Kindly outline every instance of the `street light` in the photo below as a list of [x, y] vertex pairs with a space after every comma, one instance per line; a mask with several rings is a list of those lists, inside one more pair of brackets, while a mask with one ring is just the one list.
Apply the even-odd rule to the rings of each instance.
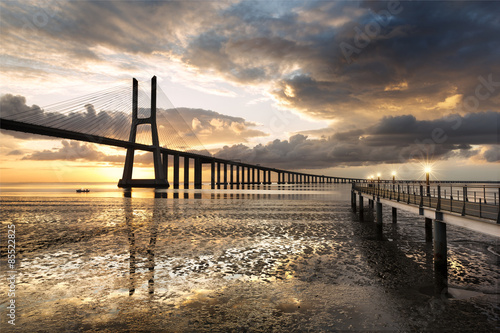
[[426, 168], [425, 166], [426, 180], [426, 186], [427, 196], [430, 196], [430, 176], [431, 168], [432, 167], [428, 166]]
[[394, 170], [392, 173], [392, 181], [393, 185], [392, 187], [392, 191], [395, 192], [395, 179], [396, 173]]
[[379, 173], [377, 173], [378, 181], [380, 184], [380, 178], [381, 174]]

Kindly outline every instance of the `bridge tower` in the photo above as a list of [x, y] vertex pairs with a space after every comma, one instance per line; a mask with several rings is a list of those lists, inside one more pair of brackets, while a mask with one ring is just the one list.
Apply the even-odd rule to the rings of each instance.
[[137, 127], [143, 124], [148, 124], [151, 126], [152, 140], [152, 148], [154, 164], [155, 179], [132, 179], [132, 175], [135, 149], [134, 147], [127, 148], [127, 152], [122, 179], [118, 182], [118, 187], [126, 188], [137, 187], [168, 188], [169, 184], [165, 174], [161, 158], [161, 154], [158, 136], [156, 117], [156, 97], [157, 79], [154, 75], [151, 81], [151, 106], [150, 117], [146, 118], [138, 118], [138, 82], [134, 77], [133, 82], [132, 113], [132, 120], [129, 138], [129, 142], [134, 143], [136, 142]]

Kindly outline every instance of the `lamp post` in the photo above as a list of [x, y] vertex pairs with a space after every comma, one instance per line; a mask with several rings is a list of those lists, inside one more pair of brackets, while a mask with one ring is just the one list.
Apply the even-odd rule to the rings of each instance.
[[395, 180], [396, 172], [394, 171], [393, 170], [392, 175], [393, 191], [395, 191]]
[[425, 169], [426, 177], [426, 188], [427, 196], [430, 196], [430, 175], [431, 169], [430, 167], [426, 167]]

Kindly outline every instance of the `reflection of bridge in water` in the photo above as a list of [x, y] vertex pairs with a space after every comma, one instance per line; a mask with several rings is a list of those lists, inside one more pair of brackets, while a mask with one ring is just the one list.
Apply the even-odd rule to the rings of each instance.
[[[189, 188], [191, 164], [194, 168], [194, 188], [201, 188], [203, 181], [202, 173], [204, 164], [210, 165], [211, 183], [212, 188], [228, 185], [283, 184], [334, 183], [349, 183], [355, 181], [362, 182], [366, 180], [359, 179], [318, 175], [267, 167], [255, 164], [216, 158], [207, 152], [189, 151], [188, 136], [195, 136], [189, 125], [189, 133], [179, 133], [165, 116], [160, 119], [160, 129], [158, 128], [157, 101], [157, 86], [156, 77], [152, 77], [150, 107], [143, 101], [149, 99], [144, 92], [139, 93], [138, 81], [134, 79], [130, 106], [124, 99], [131, 97], [121, 90], [116, 93], [117, 97], [113, 97], [113, 90], [56, 105], [53, 112], [37, 109], [25, 110], [1, 114], [0, 127], [3, 129], [94, 143], [123, 148], [127, 149], [123, 176], [117, 186], [125, 188], [140, 187], [169, 188], [168, 176], [169, 164], [172, 168], [173, 188], [178, 189], [181, 183], [180, 174], [181, 165], [183, 165], [183, 188]], [[135, 150], [153, 152], [154, 179], [132, 179]], [[100, 104], [101, 109], [96, 113], [96, 104]], [[129, 113], [128, 106], [133, 110], [131, 120]], [[182, 119], [179, 114], [177, 120]], [[145, 141], [152, 142], [148, 145]]]

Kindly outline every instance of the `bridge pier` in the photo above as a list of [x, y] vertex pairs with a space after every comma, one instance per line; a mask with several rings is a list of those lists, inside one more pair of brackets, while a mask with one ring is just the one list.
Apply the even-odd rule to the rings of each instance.
[[433, 236], [432, 223], [432, 219], [430, 218], [425, 217], [425, 238], [426, 242], [432, 242]]
[[157, 81], [156, 76], [153, 76], [151, 83], [151, 101], [150, 116], [147, 118], [138, 118], [138, 81], [133, 78], [132, 111], [132, 115], [131, 128], [129, 138], [130, 143], [136, 143], [137, 129], [138, 126], [144, 124], [149, 124], [151, 129], [152, 141], [152, 148], [155, 178], [153, 179], [132, 179], [132, 175], [134, 159], [135, 149], [134, 147], [128, 147], [127, 150], [123, 174], [122, 179], [119, 180], [118, 187], [124, 188], [141, 187], [168, 188], [169, 184], [167, 179], [165, 176], [165, 170], [162, 161], [161, 151], [159, 143], [156, 116], [156, 95]]
[[184, 189], [188, 189], [189, 187], [189, 158], [185, 156], [184, 157]]
[[382, 203], [380, 202], [380, 198], [377, 198], [376, 207], [376, 222], [381, 225], [383, 223], [382, 214]]
[[194, 159], [194, 183], [195, 189], [201, 189], [202, 187], [202, 162], [200, 158], [198, 157]]
[[223, 163], [223, 184], [225, 189], [228, 183], [227, 179], [228, 173], [227, 163]]
[[447, 247], [446, 224], [443, 222], [436, 219], [434, 222], [434, 241], [433, 245], [434, 251], [434, 269], [436, 285], [436, 294], [447, 295], [448, 291], [447, 256]]
[[173, 154], [173, 175], [174, 189], [179, 189], [179, 171], [180, 167], [179, 158], [179, 154], [175, 154], [174, 156]]
[[360, 210], [359, 216], [361, 221], [364, 221], [364, 208], [363, 197], [360, 192], [359, 195], [359, 212]]
[[247, 184], [250, 185], [251, 183], [251, 167], [247, 167]]
[[212, 160], [211, 163], [211, 189], [215, 189], [215, 161]]

